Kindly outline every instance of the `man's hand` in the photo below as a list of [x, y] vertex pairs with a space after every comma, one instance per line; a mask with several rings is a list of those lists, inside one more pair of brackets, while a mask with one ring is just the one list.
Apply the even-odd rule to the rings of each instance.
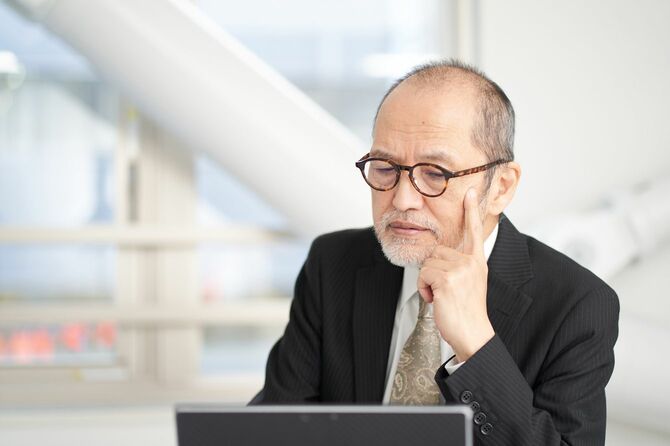
[[441, 335], [453, 349], [459, 363], [467, 360], [494, 336], [494, 330], [488, 318], [486, 304], [488, 269], [483, 247], [484, 235], [475, 190], [471, 188], [466, 194], [464, 200], [464, 231], [461, 251], [444, 246], [437, 246], [429, 259], [425, 261], [420, 271], [418, 281], [418, 290], [424, 300], [429, 303], [433, 303], [434, 318]]

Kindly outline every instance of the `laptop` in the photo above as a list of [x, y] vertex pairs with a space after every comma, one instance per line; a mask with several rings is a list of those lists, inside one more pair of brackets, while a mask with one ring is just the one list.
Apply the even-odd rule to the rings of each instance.
[[472, 446], [472, 412], [468, 406], [325, 406], [321, 405], [307, 406], [262, 406], [238, 407], [215, 405], [177, 405], [176, 410], [177, 437], [179, 446], [252, 446], [261, 445], [284, 446], [369, 446], [373, 445], [394, 446], [418, 445], [427, 446]]

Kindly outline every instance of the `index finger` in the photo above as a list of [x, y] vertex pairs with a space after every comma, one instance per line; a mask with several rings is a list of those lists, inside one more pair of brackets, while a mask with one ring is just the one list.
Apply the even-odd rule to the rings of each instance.
[[464, 199], [464, 217], [463, 240], [463, 253], [484, 257], [484, 251], [483, 247], [484, 241], [483, 227], [477, 199], [477, 194], [475, 188], [470, 188], [466, 193]]

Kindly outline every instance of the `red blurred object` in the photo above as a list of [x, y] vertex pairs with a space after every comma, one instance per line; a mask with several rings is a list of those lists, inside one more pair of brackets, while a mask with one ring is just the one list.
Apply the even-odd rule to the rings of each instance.
[[54, 351], [53, 335], [46, 329], [38, 329], [32, 333], [32, 340], [33, 354], [35, 358], [40, 360], [49, 361], [53, 359]]
[[20, 330], [13, 333], [12, 334], [9, 340], [9, 346], [10, 360], [16, 363], [23, 364], [30, 363], [33, 359], [33, 353], [32, 340], [28, 331]]
[[83, 323], [71, 323], [63, 326], [60, 333], [60, 339], [63, 345], [69, 350], [76, 352], [82, 351], [86, 335], [86, 329]]
[[7, 343], [4, 337], [1, 333], [0, 336], [0, 361], [4, 361], [7, 354], [6, 350], [8, 350]]
[[116, 327], [113, 323], [109, 322], [101, 322], [96, 325], [95, 331], [95, 339], [98, 344], [102, 346], [107, 348], [111, 348], [115, 344], [116, 338]]

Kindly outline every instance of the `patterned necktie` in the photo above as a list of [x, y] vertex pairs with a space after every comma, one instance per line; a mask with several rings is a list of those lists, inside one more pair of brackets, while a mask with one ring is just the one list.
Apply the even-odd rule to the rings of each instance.
[[440, 345], [440, 336], [433, 318], [425, 301], [416, 293], [420, 301], [419, 315], [416, 326], [406, 342], [400, 356], [394, 378], [390, 399], [390, 404], [401, 405], [439, 405], [440, 392], [434, 379], [435, 374], [441, 364]]

